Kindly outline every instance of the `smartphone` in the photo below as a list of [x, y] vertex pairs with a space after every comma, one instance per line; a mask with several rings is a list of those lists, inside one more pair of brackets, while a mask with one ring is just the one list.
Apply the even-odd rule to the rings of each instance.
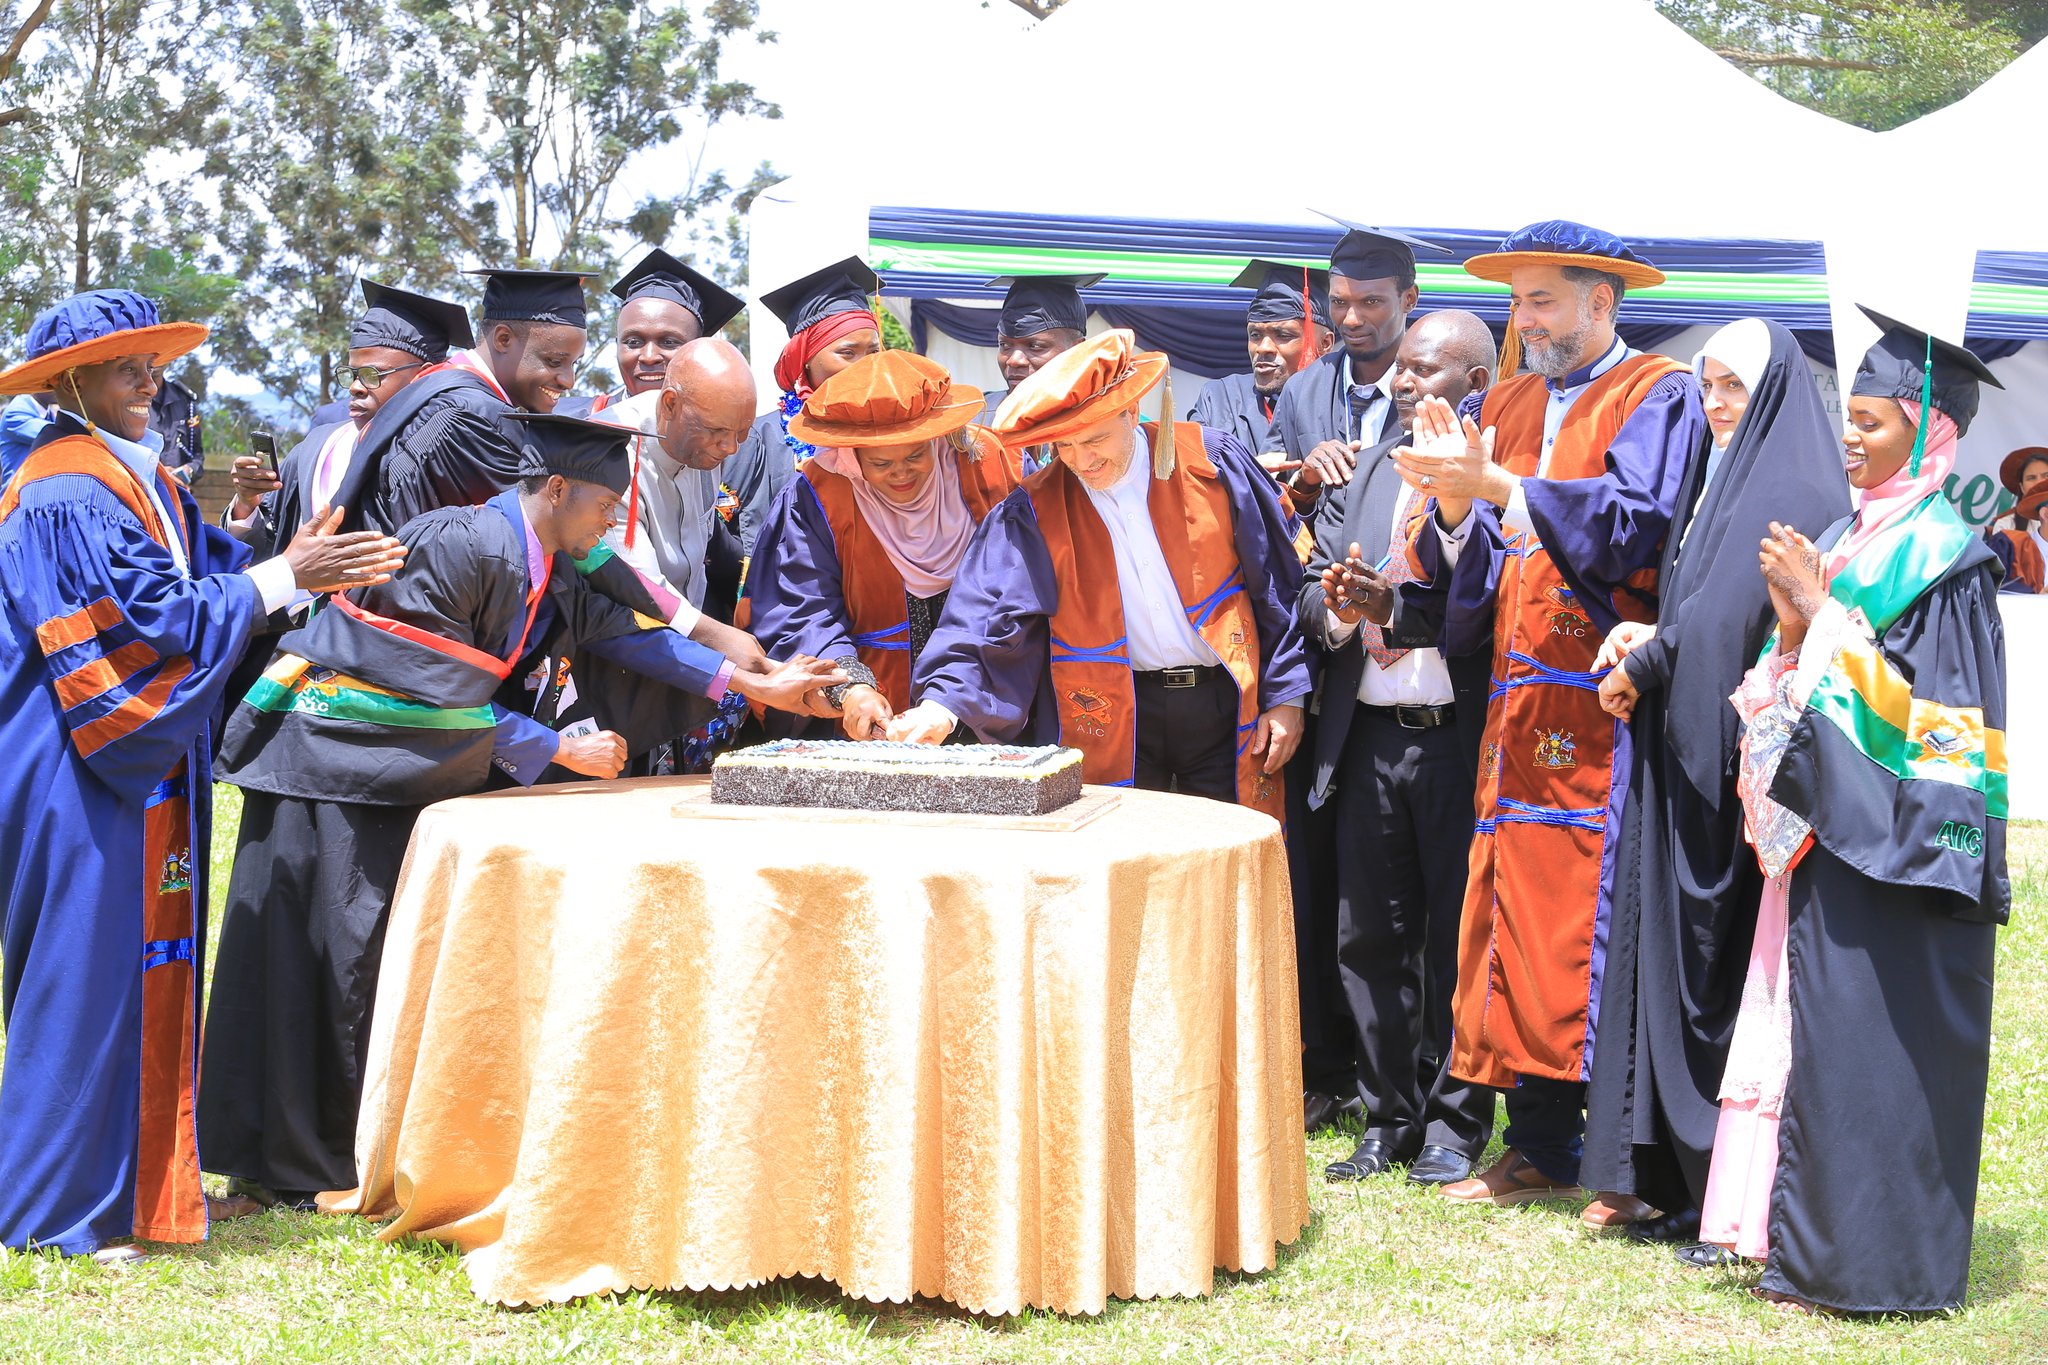
[[254, 453], [263, 459], [267, 467], [272, 473], [276, 473], [278, 468], [278, 459], [276, 442], [273, 433], [258, 430], [251, 433], [251, 442]]

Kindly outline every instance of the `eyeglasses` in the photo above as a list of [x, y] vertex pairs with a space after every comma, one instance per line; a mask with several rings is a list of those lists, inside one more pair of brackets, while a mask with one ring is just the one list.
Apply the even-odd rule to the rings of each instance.
[[366, 389], [375, 389], [391, 376], [422, 368], [427, 363], [423, 361], [388, 369], [372, 365], [340, 367], [335, 373], [337, 381], [344, 387], [352, 387], [359, 381]]

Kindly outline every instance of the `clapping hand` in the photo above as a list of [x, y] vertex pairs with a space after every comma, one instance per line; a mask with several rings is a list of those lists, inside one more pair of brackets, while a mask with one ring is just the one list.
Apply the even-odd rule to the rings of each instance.
[[1441, 525], [1452, 528], [1462, 523], [1473, 501], [1484, 500], [1504, 507], [1515, 489], [1516, 478], [1494, 462], [1495, 430], [1490, 427], [1482, 431], [1474, 419], [1460, 419], [1449, 402], [1435, 395], [1424, 395], [1415, 406], [1408, 445], [1395, 450], [1392, 455], [1405, 481], [1420, 491], [1437, 499]]
[[1326, 606], [1337, 619], [1352, 626], [1364, 618], [1384, 627], [1391, 621], [1394, 581], [1377, 569], [1364, 564], [1360, 544], [1352, 542], [1346, 560], [1333, 562], [1323, 571], [1322, 582]]
[[1828, 580], [1816, 546], [1796, 529], [1774, 521], [1769, 526], [1770, 533], [1760, 543], [1760, 566], [1779, 620], [1780, 650], [1787, 653], [1795, 651], [1828, 594]]

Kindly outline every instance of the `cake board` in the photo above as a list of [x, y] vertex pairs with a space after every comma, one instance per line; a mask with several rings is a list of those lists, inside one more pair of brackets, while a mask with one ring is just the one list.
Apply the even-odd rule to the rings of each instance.
[[1000, 815], [860, 810], [832, 807], [715, 804], [711, 799], [710, 778], [706, 776], [683, 779], [691, 785], [679, 788], [682, 797], [671, 810], [676, 817], [757, 821], [776, 818], [819, 823], [1024, 830], [1048, 832], [1070, 832], [1085, 827], [1120, 804], [1121, 792], [1115, 787], [1084, 786], [1082, 797], [1066, 806], [1044, 815]]

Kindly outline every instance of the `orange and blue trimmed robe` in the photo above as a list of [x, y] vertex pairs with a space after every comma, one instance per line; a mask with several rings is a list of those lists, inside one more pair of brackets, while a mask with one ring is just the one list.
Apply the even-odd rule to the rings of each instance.
[[[210, 734], [229, 678], [264, 610], [244, 546], [202, 520], [190, 494], [159, 472], [158, 504], [104, 446], [62, 420], [23, 466], [0, 505], [0, 751], [8, 756], [9, 781], [0, 784], [1, 1008], [7, 1048], [0, 1074], [0, 1244], [86, 1253], [123, 1236], [193, 1243], [208, 1233], [193, 1119], [210, 816]], [[181, 572], [170, 550], [179, 539], [191, 572]]]

